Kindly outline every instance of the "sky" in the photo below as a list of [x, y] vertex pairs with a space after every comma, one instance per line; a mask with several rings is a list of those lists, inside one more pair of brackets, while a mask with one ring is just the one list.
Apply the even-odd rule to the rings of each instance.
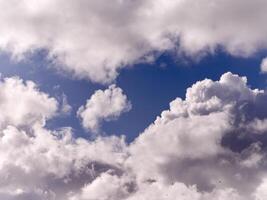
[[7, 200], [211, 200], [267, 200], [267, 106], [267, 27], [267, 4], [265, 0], [216, 0], [212, 1], [204, 0], [115, 0], [111, 2], [104, 0], [12, 0], [8, 1], [0, 0], [0, 119], [0, 199]]

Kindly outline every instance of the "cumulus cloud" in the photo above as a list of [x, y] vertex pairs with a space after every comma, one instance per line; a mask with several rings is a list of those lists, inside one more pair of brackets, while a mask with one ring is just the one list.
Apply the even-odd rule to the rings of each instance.
[[[85, 184], [90, 182], [102, 172], [113, 169], [115, 171], [121, 164], [125, 155], [123, 153], [124, 144], [123, 139], [113, 137], [106, 139], [98, 139], [92, 142], [81, 139], [74, 139], [71, 134], [70, 130], [66, 129], [56, 132], [47, 130], [41, 127], [36, 127], [31, 131], [26, 132], [10, 126], [1, 131], [1, 138], [0, 142], [1, 146], [0, 173], [1, 178], [0, 187], [0, 194], [6, 195], [19, 196], [14, 199], [20, 199], [20, 194], [29, 195], [39, 195], [41, 199], [66, 199], [66, 192], [76, 191]], [[19, 194], [13, 192], [17, 190], [21, 190]]]
[[129, 147], [130, 155], [125, 164], [134, 170], [138, 182], [162, 182], [168, 185], [178, 182], [181, 182], [187, 185], [195, 185], [198, 191], [202, 191], [202, 197], [196, 199], [218, 199], [254, 199], [251, 196], [256, 186], [260, 184], [262, 174], [265, 174], [265, 165], [263, 161], [265, 157], [264, 149], [266, 142], [263, 138], [259, 137], [259, 129], [263, 135], [266, 132], [262, 124], [265, 123], [267, 113], [263, 102], [267, 100], [266, 92], [256, 89], [253, 90], [248, 87], [246, 78], [237, 76], [230, 73], [226, 73], [221, 77], [219, 81], [213, 81], [208, 79], [198, 82], [187, 90], [185, 101], [179, 98], [170, 103], [170, 109], [162, 112], [161, 116], [156, 119]]
[[[208, 200], [213, 199], [226, 200], [261, 200], [266, 199], [266, 154], [265, 150], [267, 146], [265, 124], [267, 117], [267, 110], [264, 105], [267, 99], [266, 92], [248, 87], [246, 78], [226, 72], [218, 81], [206, 79], [198, 82], [187, 90], [185, 99], [178, 98], [171, 102], [169, 110], [163, 111], [160, 116], [133, 141], [129, 144], [125, 143], [125, 136], [98, 136], [93, 140], [75, 137], [70, 126], [56, 130], [50, 130], [41, 123], [31, 120], [23, 126], [12, 123], [6, 126], [0, 127], [0, 199], [23, 200], [29, 199], [42, 200], [156, 200], [171, 200], [175, 199], [188, 200]], [[94, 94], [113, 94], [110, 90], [116, 90], [121, 95], [122, 91], [114, 86], [104, 91], [99, 91]], [[35, 87], [35, 91], [44, 95], [43, 102], [50, 98]], [[20, 97], [28, 96], [27, 90], [23, 90]], [[21, 82], [23, 88], [27, 88], [27, 84]], [[49, 117], [40, 118], [35, 119], [42, 121]], [[45, 108], [43, 116], [47, 116]], [[98, 99], [101, 103], [102, 98]]]
[[81, 106], [78, 111], [77, 114], [81, 119], [82, 120], [82, 124], [84, 128], [89, 130], [94, 133], [98, 133], [100, 128], [100, 125], [102, 121], [108, 121], [116, 119], [123, 113], [128, 111], [131, 109], [131, 105], [130, 101], [127, 100], [127, 96], [123, 94], [122, 88], [116, 87], [116, 85], [111, 85], [108, 89], [104, 90], [97, 90], [87, 101], [85, 106]]
[[0, 108], [1, 112], [0, 119], [0, 126], [3, 127], [10, 125], [18, 126], [22, 126], [34, 123], [35, 122], [39, 122], [43, 123], [47, 119], [51, 118], [55, 115], [58, 108], [58, 104], [56, 100], [50, 97], [46, 94], [39, 91], [35, 83], [31, 81], [24, 82], [20, 78], [16, 77], [12, 77], [10, 78], [6, 78], [0, 81]]
[[0, 15], [0, 50], [10, 52], [14, 57], [21, 58], [37, 50], [44, 49], [48, 50], [48, 58], [54, 62], [59, 68], [77, 77], [90, 79], [97, 82], [107, 83], [115, 79], [118, 74], [118, 70], [126, 66], [141, 62], [152, 62], [156, 54], [165, 51], [171, 50], [186, 54], [190, 56], [201, 55], [206, 52], [214, 53], [218, 47], [233, 55], [244, 56], [249, 56], [262, 49], [266, 49], [267, 43], [266, 37], [267, 31], [265, 24], [267, 16], [267, 4], [265, 0], [239, 0], [235, 1], [227, 0], [218, 0], [214, 1], [204, 0], [198, 1], [190, 0], [186, 1], [182, 0], [116, 0], [111, 3], [106, 0], [94, 0], [90, 1], [80, 0], [43, 0], [39, 1], [31, 0], [26, 1], [14, 0], [9, 1], [1, 0], [0, 5], [2, 11]]
[[79, 188], [93, 180], [101, 173], [107, 171], [112, 171], [119, 173], [123, 161], [126, 156], [126, 145], [123, 137], [118, 137], [98, 138], [93, 141], [89, 141], [81, 138], [74, 138], [71, 127], [64, 127], [57, 130], [50, 130], [45, 128], [45, 122], [51, 118], [57, 116], [59, 110], [59, 103], [47, 94], [39, 90], [35, 83], [28, 81], [25, 82], [17, 77], [12, 77], [1, 80], [0, 85], [0, 104], [1, 108], [0, 135], [0, 198], [9, 200], [25, 200], [32, 199], [39, 200], [66, 199], [69, 192], [78, 192]]

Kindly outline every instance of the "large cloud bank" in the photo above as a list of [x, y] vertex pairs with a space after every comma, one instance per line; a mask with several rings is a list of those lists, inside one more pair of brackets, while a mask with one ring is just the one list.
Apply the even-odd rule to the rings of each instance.
[[[33, 82], [24, 82], [16, 77], [2, 79], [0, 85], [0, 103], [6, 110], [1, 114], [0, 129], [0, 199], [11, 200], [143, 200], [151, 199], [156, 200], [208, 200], [212, 199], [225, 200], [266, 200], [267, 181], [266, 158], [267, 109], [265, 105], [267, 98], [265, 91], [248, 88], [246, 77], [225, 73], [218, 82], [207, 79], [196, 83], [187, 91], [185, 100], [178, 98], [170, 103], [170, 109], [165, 111], [142, 133], [131, 144], [126, 144], [123, 136], [99, 136], [94, 140], [88, 140], [74, 137], [70, 127], [64, 127], [57, 130], [50, 130], [45, 127], [45, 121], [58, 114], [59, 107], [56, 99], [40, 91]], [[19, 103], [11, 100], [20, 99]], [[117, 88], [113, 86], [108, 90]], [[34, 104], [36, 109], [31, 109]]]
[[266, 0], [217, 0], [213, 1], [207, 0], [196, 1], [192, 0], [115, 0], [111, 2], [107, 0], [29, 0], [25, 1], [17, 0], [0, 0], [0, 49], [20, 58], [31, 52], [42, 49], [47, 49], [49, 59], [53, 60], [63, 70], [71, 73], [80, 78], [87, 78], [97, 82], [107, 83], [115, 79], [120, 68], [139, 62], [152, 62], [154, 56], [161, 52], [171, 50], [191, 56], [200, 55], [206, 52], [214, 52], [218, 47], [233, 55], [244, 56], [251, 55], [261, 49], [266, 49], [267, 45], [266, 34], [267, 4]]

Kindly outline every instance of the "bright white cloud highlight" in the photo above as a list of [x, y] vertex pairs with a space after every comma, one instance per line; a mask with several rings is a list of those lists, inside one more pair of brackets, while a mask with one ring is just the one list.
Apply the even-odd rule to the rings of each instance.
[[264, 58], [261, 63], [261, 67], [260, 65], [261, 71], [263, 73], [267, 73], [267, 58]]
[[61, 69], [79, 78], [86, 78], [98, 82], [107, 83], [115, 79], [118, 74], [118, 69], [139, 62], [153, 61], [154, 53], [172, 50], [192, 56], [199, 56], [207, 52], [214, 53], [218, 47], [233, 55], [244, 56], [249, 56], [262, 49], [266, 49], [267, 45], [266, 34], [267, 2], [263, 0], [235, 0], [218, 0], [214, 1], [206, 0], [197, 1], [191, 0], [115, 0], [111, 3], [106, 0], [29, 0], [25, 1], [17, 0], [0, 0], [1, 11], [0, 18], [0, 49], [20, 58], [39, 49], [47, 49], [48, 57]]
[[101, 122], [104, 121], [108, 121], [116, 119], [123, 113], [128, 111], [131, 109], [131, 105], [130, 101], [127, 100], [127, 96], [123, 93], [122, 89], [118, 87], [115, 86], [117, 85], [111, 85], [108, 89], [104, 90], [98, 90], [87, 100], [86, 105], [80, 107], [77, 113], [77, 115], [81, 118], [83, 127], [95, 133], [99, 132]]

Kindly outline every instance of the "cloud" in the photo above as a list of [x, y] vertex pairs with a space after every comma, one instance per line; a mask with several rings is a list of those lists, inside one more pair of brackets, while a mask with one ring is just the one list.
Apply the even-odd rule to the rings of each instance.
[[[66, 199], [66, 192], [76, 191], [85, 184], [90, 182], [102, 172], [113, 169], [114, 171], [120, 166], [122, 161], [125, 156], [123, 152], [124, 144], [123, 139], [112, 137], [106, 139], [100, 138], [92, 142], [86, 140], [81, 138], [75, 139], [69, 130], [65, 129], [58, 132], [47, 130], [41, 127], [36, 127], [31, 131], [26, 132], [13, 127], [9, 127], [1, 131], [0, 148], [1, 159], [0, 160], [0, 175], [1, 179], [0, 184], [1, 192], [6, 195], [10, 194], [14, 197], [14, 191], [20, 189], [22, 194], [35, 195], [41, 195], [40, 199], [53, 199], [54, 195], [58, 199]], [[19, 197], [14, 199], [20, 199]]]
[[266, 193], [267, 185], [267, 181], [265, 177], [262, 181], [262, 182], [259, 186], [254, 194], [255, 198], [255, 200], [262, 200], [266, 198], [267, 196], [267, 191]]
[[267, 73], [267, 58], [264, 58], [261, 63], [261, 67], [260, 65], [261, 71], [263, 73]]
[[118, 177], [118, 176], [107, 173], [103, 173], [98, 177], [90, 184], [84, 186], [82, 189], [80, 194], [71, 197], [70, 200], [77, 200], [98, 199], [104, 200], [117, 199], [125, 199], [129, 194], [129, 184], [127, 188], [127, 184], [126, 180], [128, 180], [123, 178], [125, 177]]
[[15, 77], [0, 79], [0, 108], [1, 112], [0, 119], [0, 127], [5, 127], [9, 125], [19, 126], [23, 126], [37, 122], [44, 123], [46, 119], [53, 117], [56, 113], [58, 108], [58, 104], [56, 100], [48, 95], [42, 92], [41, 93], [34, 82], [28, 81], [24, 82], [19, 77]]
[[131, 105], [130, 101], [127, 100], [127, 96], [123, 94], [122, 88], [116, 87], [116, 85], [111, 85], [108, 89], [104, 90], [97, 90], [87, 101], [85, 106], [81, 106], [76, 114], [81, 118], [83, 127], [94, 133], [98, 133], [100, 128], [100, 125], [102, 121], [108, 121], [113, 120], [118, 118], [122, 113], [127, 112], [131, 109]]
[[[169, 110], [165, 111], [131, 143], [127, 144], [124, 136], [105, 136], [98, 135], [93, 141], [74, 136], [70, 127], [65, 127], [55, 130], [50, 130], [41, 123], [32, 120], [22, 125], [13, 123], [0, 127], [0, 198], [14, 200], [36, 199], [49, 200], [136, 200], [144, 199], [165, 200], [181, 199], [186, 200], [208, 200], [213, 199], [226, 200], [259, 200], [266, 199], [266, 161], [267, 156], [265, 150], [267, 145], [265, 124], [267, 116], [267, 110], [264, 105], [267, 99], [266, 92], [248, 87], [246, 78], [226, 72], [218, 81], [207, 79], [198, 82], [187, 89], [185, 100], [178, 98], [171, 102]], [[89, 101], [100, 102], [106, 98], [98, 98], [98, 96], [110, 97], [117, 94], [124, 97], [124, 103], [127, 99], [120, 89], [112, 85], [105, 91], [98, 90]], [[39, 100], [39, 95], [46, 96], [41, 100], [46, 101], [53, 98], [42, 92], [35, 85], [34, 90], [38, 95], [34, 97]], [[19, 95], [22, 100], [29, 94], [26, 89]], [[15, 77], [15, 80], [19, 80], [22, 88], [27, 88], [27, 84]], [[49, 120], [49, 117], [36, 117], [37, 121]], [[42, 109], [43, 116], [48, 116], [46, 109]], [[15, 109], [17, 104], [13, 103]]]
[[74, 138], [71, 127], [64, 127], [57, 130], [50, 130], [45, 127], [45, 122], [50, 119], [62, 113], [58, 102], [47, 94], [39, 90], [36, 84], [30, 81], [25, 82], [17, 77], [12, 77], [1, 80], [0, 85], [0, 107], [1, 111], [0, 130], [0, 199], [18, 200], [39, 199], [41, 200], [66, 199], [69, 192], [73, 191], [78, 193], [78, 189], [96, 178], [101, 173], [112, 170], [119, 173], [119, 169], [126, 156], [126, 145], [123, 137], [96, 138], [93, 142], [80, 138]]
[[31, 0], [25, 1], [13, 0], [9, 1], [1, 0], [0, 5], [2, 9], [0, 17], [0, 50], [11, 53], [13, 57], [22, 58], [28, 54], [45, 48], [48, 53], [48, 59], [52, 60], [59, 69], [68, 72], [76, 77], [89, 79], [96, 82], [107, 83], [115, 79], [121, 68], [140, 62], [152, 62], [157, 54], [169, 50], [195, 57], [208, 53], [214, 53], [219, 48], [233, 55], [242, 56], [249, 56], [262, 49], [266, 49], [267, 43], [266, 39], [267, 29], [265, 25], [267, 4], [265, 0], [238, 0], [234, 2], [230, 0], [220, 0], [214, 1], [204, 0], [200, 2], [192, 0], [187, 1], [181, 0], [116, 0], [112, 4], [105, 0], [86, 1], [82, 0], [45, 0], [38, 1]]
[[[221, 190], [222, 199], [229, 199], [224, 196], [226, 191], [230, 191], [229, 195], [234, 195], [230, 199], [252, 199], [251, 194], [260, 182], [262, 174], [265, 170], [265, 165], [263, 161], [265, 155], [264, 150], [266, 143], [264, 136], [258, 138], [260, 129], [262, 135], [267, 134], [263, 125], [267, 116], [267, 112], [262, 103], [263, 99], [267, 100], [266, 92], [256, 89], [253, 90], [248, 87], [246, 78], [237, 76], [230, 73], [226, 73], [221, 77], [219, 81], [213, 81], [208, 79], [198, 82], [191, 87], [187, 91], [185, 100], [178, 98], [170, 103], [170, 109], [162, 112], [161, 116], [156, 119], [129, 147], [130, 155], [125, 164], [135, 172], [138, 182], [154, 182], [164, 183], [170, 185], [177, 182], [181, 182], [187, 185], [195, 185], [198, 191], [202, 191], [204, 196], [198, 199], [210, 199], [213, 194], [217, 196], [217, 189]], [[262, 111], [258, 110], [259, 105]], [[258, 123], [253, 123], [255, 119]]]
[[68, 102], [67, 97], [63, 92], [62, 96], [61, 109], [62, 114], [68, 115], [71, 114], [72, 108]]

